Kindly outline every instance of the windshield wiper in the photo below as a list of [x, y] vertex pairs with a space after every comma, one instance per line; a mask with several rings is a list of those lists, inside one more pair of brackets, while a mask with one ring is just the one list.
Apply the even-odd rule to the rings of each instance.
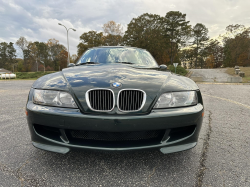
[[76, 64], [76, 66], [90, 64], [100, 64], [97, 62], [83, 62], [85, 63]]
[[117, 63], [130, 64], [134, 64], [136, 63], [128, 62], [115, 62]]

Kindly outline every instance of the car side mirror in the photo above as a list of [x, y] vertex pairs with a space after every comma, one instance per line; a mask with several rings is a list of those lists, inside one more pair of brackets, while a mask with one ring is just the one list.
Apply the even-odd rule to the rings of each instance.
[[73, 63], [69, 63], [67, 67], [74, 67], [76, 65]]
[[162, 64], [158, 67], [162, 70], [166, 70], [167, 68], [167, 66], [163, 64]]

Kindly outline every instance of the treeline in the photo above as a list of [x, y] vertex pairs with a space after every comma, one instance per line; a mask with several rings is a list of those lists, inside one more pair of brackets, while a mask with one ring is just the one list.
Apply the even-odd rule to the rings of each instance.
[[[46, 42], [39, 42], [37, 41], [33, 42], [27, 41], [26, 37], [20, 37], [16, 42], [16, 44], [20, 49], [21, 54], [18, 55], [22, 57], [17, 59], [16, 50], [14, 47], [12, 41], [8, 44], [5, 42], [0, 43], [0, 67], [7, 69], [21, 72], [38, 71], [43, 71], [45, 65], [46, 71], [57, 71], [63, 68], [67, 67], [67, 57], [68, 53], [66, 47], [59, 43], [59, 41], [55, 39], [50, 39]], [[72, 58], [76, 58], [76, 55], [73, 55]]]
[[178, 11], [170, 11], [163, 17], [159, 15], [146, 13], [136, 18], [133, 18], [128, 25], [125, 33], [122, 33], [122, 29], [120, 24], [116, 24], [114, 21], [110, 21], [103, 26], [103, 32], [90, 31], [83, 33], [80, 37], [80, 42], [78, 46], [78, 59], [89, 47], [102, 46], [125, 45], [147, 49], [153, 56], [159, 64], [164, 64], [168, 65], [173, 63], [177, 63], [181, 64], [185, 67], [192, 68], [207, 68], [232, 67], [236, 65], [245, 66], [250, 66], [250, 28], [248, 28], [243, 25], [229, 25], [226, 29], [226, 34], [222, 35], [216, 39], [209, 39], [208, 34], [208, 29], [203, 23], [197, 23], [196, 25], [192, 26], [188, 20], [186, 20], [186, 15]]
[[43, 70], [45, 65], [47, 71], [57, 71], [60, 69], [67, 67], [67, 57], [68, 53], [66, 47], [59, 43], [59, 41], [55, 39], [50, 39], [46, 42], [28, 42], [25, 37], [20, 37], [16, 44], [21, 49], [23, 56], [23, 62], [19, 60], [18, 69], [20, 71], [32, 71]]
[[[235, 65], [246, 66], [250, 66], [250, 28], [237, 24], [226, 27], [226, 33], [215, 39], [209, 39], [208, 34], [208, 29], [203, 23], [198, 23], [193, 26], [186, 19], [186, 15], [178, 11], [170, 11], [163, 17], [159, 15], [146, 13], [136, 18], [133, 18], [127, 26], [127, 30], [123, 34], [123, 29], [121, 25], [111, 21], [103, 25], [103, 32], [91, 31], [83, 33], [80, 37], [80, 42], [77, 47], [77, 55], [72, 55], [69, 61], [74, 62], [89, 48], [99, 46], [112, 46], [121, 45], [137, 47], [147, 49], [153, 56], [159, 64], [164, 64], [168, 65], [174, 63], [178, 63], [189, 68], [205, 68], [234, 67]], [[55, 39], [50, 39], [46, 42], [28, 42], [25, 37], [20, 37], [16, 43], [22, 53], [22, 59], [16, 59], [16, 51], [12, 42], [8, 43], [4, 42], [0, 43], [0, 67], [12, 70], [14, 65], [18, 71], [30, 71], [43, 70], [45, 63], [46, 70], [53, 71], [59, 70], [67, 66], [67, 49]]]

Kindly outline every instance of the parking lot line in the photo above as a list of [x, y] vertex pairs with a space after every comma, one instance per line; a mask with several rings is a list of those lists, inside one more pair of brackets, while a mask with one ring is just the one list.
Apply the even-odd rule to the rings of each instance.
[[235, 101], [233, 100], [228, 99], [219, 97], [206, 94], [203, 93], [202, 95], [203, 95], [215, 98], [223, 100], [236, 104], [247, 108], [250, 109], [250, 106], [248, 105], [243, 104]]

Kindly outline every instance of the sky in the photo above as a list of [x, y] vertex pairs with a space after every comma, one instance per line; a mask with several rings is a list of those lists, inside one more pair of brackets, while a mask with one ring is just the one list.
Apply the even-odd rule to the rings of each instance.
[[250, 26], [250, 1], [240, 0], [152, 0], [78, 0], [73, 0], [69, 1], [59, 0], [55, 1], [49, 0], [32, 0], [34, 1], [20, 0], [16, 1], [12, 0], [0, 0], [0, 42], [16, 42], [20, 36], [24, 36], [29, 41], [33, 41], [47, 42], [49, 39], [54, 38], [67, 47], [66, 29], [58, 24], [59, 22], [69, 28], [75, 28], [76, 32], [70, 30], [69, 34], [70, 54], [77, 54], [77, 46], [80, 41], [79, 37], [85, 32], [93, 30], [100, 32], [104, 23], [112, 20], [123, 25], [123, 32], [125, 32], [128, 24], [131, 20], [145, 13], [157, 14], [164, 17], [168, 11], [179, 11], [188, 15], [186, 17], [193, 27], [196, 23], [202, 23], [208, 28], [210, 38], [216, 37], [220, 34], [225, 33], [225, 28], [231, 24], [242, 24], [246, 26]]

